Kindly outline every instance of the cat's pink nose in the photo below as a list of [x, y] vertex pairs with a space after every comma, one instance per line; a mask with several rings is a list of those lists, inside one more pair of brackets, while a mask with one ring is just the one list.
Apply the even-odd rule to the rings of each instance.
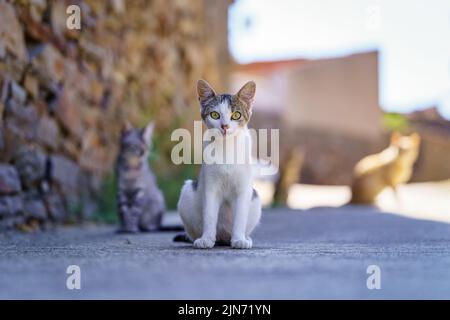
[[228, 124], [225, 124], [221, 125], [221, 127], [224, 131], [225, 132], [229, 129], [229, 125]]

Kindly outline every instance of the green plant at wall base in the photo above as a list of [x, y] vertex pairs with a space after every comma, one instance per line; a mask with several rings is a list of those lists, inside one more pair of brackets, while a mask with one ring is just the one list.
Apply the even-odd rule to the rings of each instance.
[[81, 218], [81, 206], [80, 199], [74, 200], [76, 199], [70, 199], [72, 200], [67, 200], [67, 218], [66, 223], [71, 224], [79, 223]]
[[98, 202], [98, 211], [94, 214], [93, 219], [94, 221], [104, 223], [116, 223], [119, 221], [116, 208], [116, 180], [115, 175], [112, 173], [103, 180], [102, 188]]
[[[157, 135], [154, 140], [152, 150], [149, 161], [152, 169], [156, 176], [158, 185], [164, 195], [166, 203], [167, 209], [174, 210], [176, 208], [181, 188], [186, 179], [195, 179], [198, 165], [188, 164], [174, 165], [170, 157], [172, 149], [177, 142], [170, 141], [170, 134], [169, 133]], [[162, 143], [162, 141], [169, 141], [172, 143]]]
[[403, 133], [407, 132], [409, 128], [409, 122], [407, 118], [403, 115], [398, 113], [385, 113], [383, 119], [383, 123], [384, 127], [391, 131], [397, 131]]
[[180, 165], [178, 170], [174, 170], [172, 173], [157, 177], [159, 187], [162, 191], [165, 197], [167, 209], [171, 210], [175, 210], [177, 206], [178, 201], [180, 192], [185, 180], [191, 179], [195, 178], [196, 166], [194, 165]]

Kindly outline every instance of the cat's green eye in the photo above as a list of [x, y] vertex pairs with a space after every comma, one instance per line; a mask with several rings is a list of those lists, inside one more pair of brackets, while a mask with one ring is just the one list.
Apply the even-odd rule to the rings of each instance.
[[233, 113], [231, 117], [232, 120], [239, 120], [241, 117], [241, 113], [237, 111]]
[[214, 111], [213, 110], [210, 114], [210, 117], [215, 120], [219, 119], [220, 118], [220, 114], [218, 112]]

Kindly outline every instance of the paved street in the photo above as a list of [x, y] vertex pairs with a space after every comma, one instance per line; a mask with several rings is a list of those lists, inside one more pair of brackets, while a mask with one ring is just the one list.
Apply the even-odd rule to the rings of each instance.
[[[171, 242], [174, 233], [130, 235], [117, 235], [111, 227], [62, 228], [45, 234], [0, 235], [0, 298], [52, 298], [67, 299], [92, 298], [225, 299], [236, 299], [361, 298], [368, 299], [391, 298], [450, 298], [450, 224], [419, 220], [378, 212], [374, 209], [358, 207], [336, 208], [317, 208], [304, 211], [280, 210], [265, 211], [262, 224], [254, 234], [254, 249], [242, 251], [221, 247], [205, 251], [192, 249], [191, 245]], [[67, 290], [66, 285], [66, 267], [74, 264], [81, 267], [81, 290]], [[381, 290], [368, 290], [366, 286], [366, 267], [377, 264], [381, 269]]]

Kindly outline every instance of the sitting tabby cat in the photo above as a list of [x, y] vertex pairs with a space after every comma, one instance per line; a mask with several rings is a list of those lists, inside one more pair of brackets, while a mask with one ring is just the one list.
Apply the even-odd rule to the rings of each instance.
[[[261, 215], [261, 202], [256, 192], [252, 187], [252, 166], [251, 161], [244, 161], [240, 163], [207, 163], [203, 162], [197, 182], [188, 179], [182, 188], [178, 205], [178, 209], [185, 227], [188, 238], [193, 244], [195, 248], [211, 248], [217, 243], [230, 245], [234, 248], [245, 249], [252, 247], [252, 240], [250, 234], [259, 222]], [[201, 108], [201, 116], [208, 129], [215, 129], [217, 133], [215, 139], [204, 144], [204, 150], [214, 145], [225, 146], [224, 150], [225, 154], [232, 153], [235, 146], [240, 149], [240, 154], [248, 155], [245, 159], [250, 159], [251, 146], [250, 136], [247, 124], [250, 119], [255, 91], [255, 82], [247, 82], [236, 95], [222, 94], [216, 94], [206, 81], [200, 80], [197, 85], [197, 90]], [[180, 241], [182, 237], [176, 237], [174, 241]], [[235, 144], [229, 142], [234, 140]]]
[[133, 128], [127, 121], [121, 135], [120, 148], [116, 164], [117, 186], [117, 203], [121, 226], [119, 231], [134, 233], [140, 231], [150, 231], [165, 230], [169, 231], [183, 229], [179, 227], [170, 228], [161, 226], [162, 217], [165, 211], [165, 203], [163, 195], [157, 186], [155, 177], [148, 164], [148, 157], [150, 149], [153, 130], [154, 126], [153, 122], [149, 123], [145, 128], [141, 129]]

